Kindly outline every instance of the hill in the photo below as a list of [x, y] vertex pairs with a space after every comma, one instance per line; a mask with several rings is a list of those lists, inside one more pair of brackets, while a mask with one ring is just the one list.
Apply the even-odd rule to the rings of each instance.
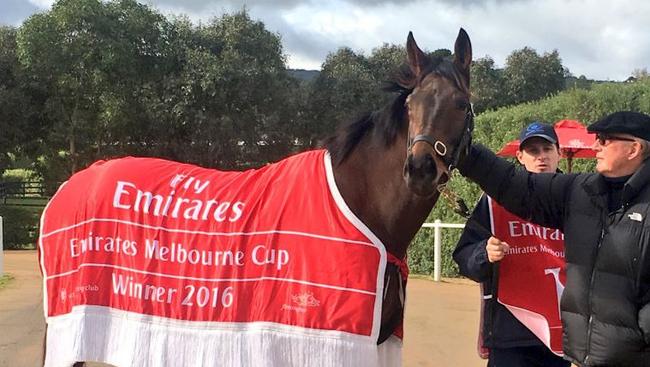
[[302, 81], [310, 82], [311, 81], [317, 77], [320, 73], [320, 71], [316, 70], [294, 69], [287, 69], [287, 72], [293, 77]]

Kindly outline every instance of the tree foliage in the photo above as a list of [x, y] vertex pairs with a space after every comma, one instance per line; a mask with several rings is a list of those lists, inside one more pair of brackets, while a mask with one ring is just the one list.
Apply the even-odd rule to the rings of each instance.
[[29, 133], [39, 129], [39, 112], [42, 101], [42, 93], [39, 93], [37, 86], [25, 82], [25, 76], [18, 64], [16, 37], [17, 29], [10, 27], [0, 27], [0, 153], [0, 174], [11, 165], [13, 160], [27, 148], [26, 142], [30, 139]]
[[539, 56], [535, 50], [526, 46], [525, 48], [513, 52], [506, 60], [506, 66], [504, 70], [504, 85], [508, 103], [511, 104], [518, 104], [527, 101], [531, 101], [539, 99], [555, 93], [562, 90], [565, 84], [564, 80], [566, 72], [561, 63], [558, 52], [556, 51]]
[[474, 104], [475, 111], [480, 112], [492, 109], [496, 109], [504, 104], [505, 91], [504, 86], [503, 70], [497, 69], [493, 59], [488, 56], [476, 60], [472, 63], [471, 70], [471, 78], [472, 100]]
[[267, 31], [262, 23], [252, 21], [244, 11], [233, 15], [226, 15], [194, 30], [184, 45], [185, 65], [180, 75], [179, 87], [183, 93], [175, 107], [182, 125], [190, 128], [179, 132], [174, 136], [179, 139], [175, 158], [211, 166], [230, 167], [246, 164], [250, 157], [272, 158], [286, 154], [291, 137], [284, 134], [294, 119], [289, 108], [293, 104], [285, 102], [291, 98], [290, 92], [296, 83], [286, 73], [280, 40], [278, 36]]
[[[328, 55], [324, 63], [320, 74], [314, 83], [309, 102], [309, 120], [314, 121], [321, 121], [319, 125], [310, 127], [313, 137], [323, 136], [325, 132], [332, 131], [340, 123], [370, 110], [375, 106], [378, 98], [376, 91], [377, 80], [372, 72], [369, 61], [362, 55], [357, 54], [349, 48], [341, 48], [336, 52]], [[315, 143], [314, 137], [310, 141], [311, 146]]]
[[251, 20], [245, 11], [213, 19], [205, 25], [194, 26], [185, 18], [168, 19], [149, 7], [134, 0], [58, 0], [50, 11], [32, 16], [20, 28], [17, 39], [19, 66], [45, 93], [40, 129], [32, 132], [31, 141], [37, 141], [37, 168], [47, 180], [51, 177], [60, 179], [98, 159], [128, 154], [153, 155], [224, 168], [257, 164], [288, 154], [294, 137], [288, 127], [296, 121], [297, 99], [291, 93], [297, 82], [288, 76], [279, 36], [266, 30], [263, 23]]
[[535, 100], [554, 94], [565, 89], [566, 84], [565, 79], [570, 76], [567, 69], [562, 66], [560, 57], [557, 51], [546, 53], [540, 56], [534, 49], [527, 47], [514, 51], [507, 57], [505, 66], [502, 70], [496, 67], [493, 59], [488, 56], [474, 60], [472, 67], [472, 79], [473, 101], [476, 112], [482, 112], [488, 110]]
[[169, 70], [167, 43], [169, 36], [165, 18], [133, 0], [104, 3], [98, 0], [61, 0], [54, 4], [51, 11], [31, 16], [21, 27], [18, 36], [18, 53], [22, 68], [31, 76], [31, 81], [39, 85], [47, 96], [44, 106], [41, 135], [33, 136], [40, 141], [41, 173], [64, 176], [100, 158], [133, 151], [140, 141], [132, 134], [141, 131], [140, 124], [147, 123], [145, 107], [140, 100]]

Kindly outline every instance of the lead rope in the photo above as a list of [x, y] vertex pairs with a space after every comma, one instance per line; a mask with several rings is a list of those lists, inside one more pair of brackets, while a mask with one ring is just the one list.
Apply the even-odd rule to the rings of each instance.
[[470, 212], [466, 204], [462, 198], [448, 188], [447, 183], [438, 185], [437, 189], [446, 200], [445, 200], [450, 208], [457, 214], [461, 216], [466, 219], [466, 225], [472, 227], [479, 232], [483, 236], [492, 236], [492, 232], [472, 217]]
[[456, 213], [468, 220], [470, 219], [471, 215], [467, 206], [463, 199], [455, 193], [449, 189], [447, 184], [452, 177], [454, 171], [449, 172], [449, 180], [445, 183], [437, 185], [437, 189], [440, 193], [445, 198], [447, 203], [452, 209]]

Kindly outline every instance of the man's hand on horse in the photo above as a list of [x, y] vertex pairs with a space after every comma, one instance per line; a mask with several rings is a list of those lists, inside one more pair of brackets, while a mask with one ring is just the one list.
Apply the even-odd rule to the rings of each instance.
[[492, 236], [487, 240], [486, 249], [489, 262], [494, 263], [499, 261], [503, 259], [510, 247], [506, 242], [502, 241], [495, 237]]

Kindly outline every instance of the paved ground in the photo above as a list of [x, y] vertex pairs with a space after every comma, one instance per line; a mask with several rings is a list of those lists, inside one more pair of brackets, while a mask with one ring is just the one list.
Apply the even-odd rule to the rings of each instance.
[[4, 258], [4, 271], [11, 274], [16, 278], [0, 291], [0, 367], [33, 367], [38, 366], [42, 355], [42, 343], [44, 328], [43, 305], [41, 290], [42, 286], [40, 272], [35, 251], [16, 252], [6, 251]]
[[[478, 319], [478, 289], [476, 285], [465, 281], [452, 281], [437, 283], [421, 279], [409, 279], [405, 330], [404, 367], [477, 367], [486, 365], [476, 355], [475, 350]], [[9, 286], [0, 291], [0, 367], [38, 367], [42, 357], [42, 337], [44, 330], [44, 321], [42, 307], [41, 280], [36, 251], [7, 251], [4, 258], [5, 270], [16, 278]]]

